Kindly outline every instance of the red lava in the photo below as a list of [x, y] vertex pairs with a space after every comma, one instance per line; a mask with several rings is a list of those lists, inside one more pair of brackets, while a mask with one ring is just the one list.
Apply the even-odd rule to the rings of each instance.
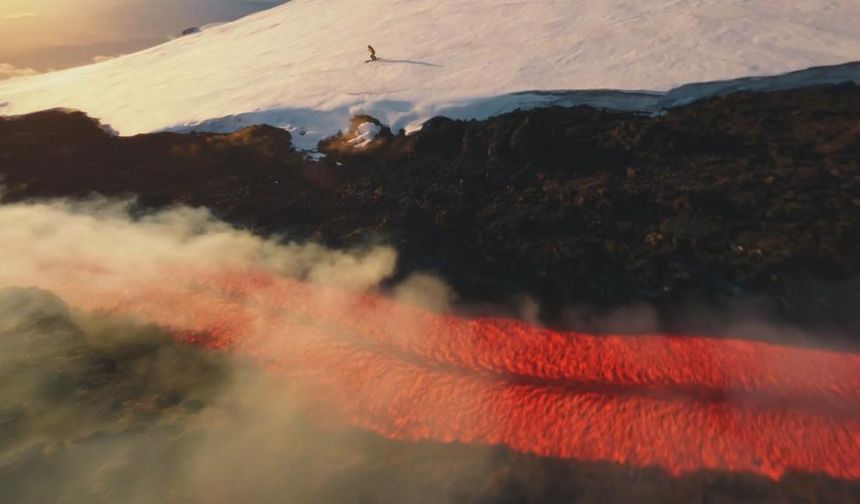
[[606, 336], [558, 332], [507, 319], [466, 319], [436, 313], [377, 295], [349, 293], [260, 272], [246, 271], [196, 273], [175, 271], [152, 283], [108, 289], [60, 280], [43, 285], [79, 308], [129, 314], [166, 327], [193, 343], [249, 354], [270, 369], [288, 376], [333, 419], [395, 439], [495, 444], [538, 455], [663, 468], [674, 476], [706, 469], [757, 473], [777, 480], [788, 471], [826, 474], [836, 478], [860, 479], [860, 355], [748, 341], [660, 335]]

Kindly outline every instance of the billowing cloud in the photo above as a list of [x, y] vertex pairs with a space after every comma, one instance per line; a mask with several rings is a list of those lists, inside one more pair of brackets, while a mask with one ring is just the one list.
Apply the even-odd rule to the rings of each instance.
[[[583, 334], [563, 334], [505, 319], [465, 319], [445, 314], [456, 293], [438, 279], [421, 273], [394, 284], [396, 250], [380, 245], [341, 250], [260, 236], [218, 220], [208, 210], [180, 206], [161, 212], [144, 211], [127, 202], [95, 199], [88, 202], [35, 202], [0, 205], [0, 502], [232, 503], [485, 502], [501, 501], [540, 502], [544, 476], [533, 460], [482, 445], [503, 446], [538, 455], [666, 469], [673, 476], [706, 469], [759, 473], [778, 481], [785, 470], [831, 474], [846, 481], [858, 478], [857, 449], [844, 439], [857, 439], [857, 355], [742, 341], [641, 335], [600, 338]], [[645, 306], [616, 314], [618, 330], [653, 327], [655, 314]]]
[[16, 13], [12, 13], [3, 15], [3, 19], [12, 19], [10, 20], [28, 18], [37, 16], [37, 14], [32, 12], [18, 12]]
[[[332, 321], [342, 318], [337, 296], [278, 298], [279, 289], [296, 281], [360, 293], [373, 291], [394, 272], [396, 251], [384, 246], [345, 250], [265, 239], [217, 220], [206, 210], [185, 207], [136, 217], [126, 202], [95, 200], [85, 203], [56, 202], [0, 205], [0, 328], [0, 502], [208, 502], [274, 502], [309, 503], [397, 502], [442, 503], [474, 487], [475, 479], [488, 474], [489, 451], [481, 449], [441, 451], [437, 448], [390, 442], [362, 431], [338, 428], [337, 415], [327, 414], [339, 388], [320, 395], [313, 376], [341, 376], [328, 356], [337, 357], [348, 339], [331, 338], [287, 314], [306, 306], [332, 311]], [[146, 313], [127, 313], [124, 297], [137, 307], [160, 305], [180, 317], [176, 325], [196, 325], [195, 300], [212, 292], [206, 274], [221, 271], [239, 272], [237, 278], [268, 278], [275, 282], [249, 297], [242, 296], [243, 283], [214, 276], [212, 288], [226, 287], [214, 317], [238, 315], [250, 339], [266, 341], [255, 364], [242, 355], [255, 345], [238, 345], [235, 352], [214, 352], [182, 340], [171, 324], [155, 324]], [[443, 307], [452, 294], [443, 283], [424, 274], [408, 280], [395, 289], [398, 298]], [[353, 379], [364, 401], [399, 394], [384, 381]], [[197, 270], [204, 282], [174, 290], [172, 280]], [[386, 311], [384, 320], [401, 330], [416, 323]], [[110, 300], [115, 309], [98, 309], [87, 300]], [[266, 371], [261, 362], [286, 366], [276, 373]], [[243, 271], [267, 272], [276, 276], [243, 276]], [[187, 295], [187, 304], [169, 301], [176, 294]], [[267, 301], [287, 302], [271, 310]], [[289, 356], [276, 361], [265, 356]], [[27, 500], [34, 487], [39, 493]]]
[[94, 63], [98, 63], [110, 60], [115, 58], [119, 56], [103, 55], [97, 55], [92, 58], [92, 62]]
[[35, 69], [31, 68], [25, 68], [17, 67], [11, 64], [7, 63], [0, 63], [0, 80], [23, 76], [33, 75], [38, 73]]

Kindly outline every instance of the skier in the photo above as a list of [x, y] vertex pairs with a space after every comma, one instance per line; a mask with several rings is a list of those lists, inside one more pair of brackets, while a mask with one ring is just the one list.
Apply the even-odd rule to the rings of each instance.
[[375, 49], [370, 45], [368, 45], [368, 49], [370, 54], [370, 57], [371, 61], [377, 61], [378, 57], [376, 55]]

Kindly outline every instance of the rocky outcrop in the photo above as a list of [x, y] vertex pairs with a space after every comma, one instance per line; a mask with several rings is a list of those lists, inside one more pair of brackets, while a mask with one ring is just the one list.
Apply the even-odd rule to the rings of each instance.
[[414, 136], [383, 131], [362, 149], [351, 148], [351, 132], [320, 144], [327, 157], [317, 162], [293, 150], [288, 132], [262, 125], [226, 135], [165, 133], [115, 138], [81, 114], [56, 111], [0, 120], [0, 173], [5, 178], [5, 201], [36, 197], [85, 197], [92, 193], [114, 196], [137, 195], [143, 208], [181, 203], [211, 207], [219, 216], [264, 233], [277, 232], [299, 239], [317, 239], [335, 245], [385, 240], [401, 250], [400, 274], [429, 270], [449, 281], [466, 301], [511, 303], [530, 295], [542, 305], [544, 321], [564, 326], [566, 307], [583, 304], [601, 311], [643, 301], [656, 306], [669, 329], [690, 306], [739, 311], [748, 306], [803, 325], [823, 326], [837, 335], [860, 327], [856, 312], [860, 266], [860, 87], [848, 85], [759, 94], [746, 92], [708, 99], [654, 117], [581, 108], [552, 108], [515, 112], [484, 121], [432, 120]]
[[[157, 134], [118, 138], [82, 113], [57, 110], [0, 120], [0, 198], [6, 202], [38, 198], [86, 198], [93, 194], [138, 198], [137, 212], [176, 204], [205, 205], [223, 219], [259, 231], [339, 245], [386, 241], [400, 250], [399, 276], [427, 270], [445, 278], [471, 307], [483, 302], [515, 304], [526, 294], [542, 306], [544, 321], [564, 327], [571, 306], [589, 306], [594, 312], [575, 312], [578, 329], [603, 312], [645, 301], [656, 307], [666, 328], [685, 323], [686, 307], [737, 313], [751, 308], [805, 326], [831, 329], [855, 348], [860, 267], [860, 87], [842, 85], [763, 94], [745, 93], [709, 99], [655, 117], [578, 108], [554, 108], [511, 113], [484, 121], [431, 120], [420, 133], [408, 136], [383, 130], [361, 149], [353, 148], [361, 125], [375, 120], [357, 117], [350, 131], [321, 143], [328, 157], [316, 162], [293, 148], [290, 132], [259, 125], [230, 134]], [[400, 500], [404, 489], [414, 489], [426, 502], [856, 502], [859, 482], [791, 472], [778, 481], [750, 474], [703, 471], [678, 477], [659, 469], [522, 455], [506, 449], [453, 443], [397, 442], [361, 432], [333, 433], [311, 419], [301, 438], [348, 448], [319, 454], [320, 467], [336, 467], [337, 480], [308, 478], [303, 471], [296, 481], [326, 502], [354, 502], [358, 494]], [[81, 317], [68, 318], [63, 304], [44, 293], [7, 291], [0, 298], [20, 308], [47, 306], [31, 318], [51, 326], [51, 343], [42, 352], [11, 353], [22, 370], [45, 369], [61, 377], [44, 390], [71, 412], [99, 410], [99, 421], [140, 429], [164, 418], [183, 420], [209, 404], [172, 383], [166, 390], [138, 364], [176, 350], [163, 333], [136, 330], [148, 340], [128, 339], [133, 349], [86, 348]], [[27, 472], [42, 476], [85, 443], [64, 442], [49, 450], [34, 450], [16, 464], [0, 467], [0, 484], [13, 501], [33, 493]], [[144, 464], [164, 464], [164, 453], [182, 452], [184, 437], [168, 433], [155, 438], [165, 449], [140, 452]], [[214, 384], [222, 369], [203, 354], [191, 376]], [[305, 463], [311, 448], [276, 454], [283, 467]], [[19, 341], [39, 342], [13, 324], [3, 339], [14, 349]], [[11, 438], [18, 427], [33, 431], [25, 416], [6, 416]], [[76, 436], [78, 423], [71, 422], [62, 431]], [[196, 352], [174, 362], [198, 363]]]

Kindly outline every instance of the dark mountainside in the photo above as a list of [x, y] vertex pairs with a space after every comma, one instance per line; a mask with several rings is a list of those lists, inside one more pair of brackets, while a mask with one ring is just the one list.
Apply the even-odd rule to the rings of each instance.
[[[333, 138], [321, 146], [330, 155], [318, 164], [293, 151], [289, 133], [263, 125], [226, 135], [162, 133], [123, 138], [110, 136], [84, 114], [53, 111], [0, 120], [0, 175], [6, 188], [3, 202], [49, 197], [138, 196], [141, 210], [180, 203], [211, 208], [219, 217], [262, 233], [284, 233], [292, 240], [314, 239], [336, 247], [378, 241], [392, 244], [401, 252], [400, 276], [419, 270], [434, 272], [451, 284], [468, 306], [518, 304], [528, 295], [538, 302], [544, 322], [560, 327], [586, 327], [603, 313], [638, 302], [656, 307], [666, 330], [685, 329], [695, 317], [694, 330], [715, 330], [722, 316], [702, 317], [690, 313], [752, 313], [793, 323], [845, 340], [858, 325], [860, 230], [860, 87], [847, 85], [762, 94], [742, 93], [710, 99], [654, 117], [577, 108], [554, 108], [511, 113], [485, 121], [432, 120], [418, 135], [393, 135], [387, 130], [363, 152], [347, 149], [347, 138]], [[571, 317], [569, 306], [587, 307]]]
[[[860, 87], [847, 85], [762, 94], [744, 93], [709, 99], [653, 117], [577, 108], [555, 108], [512, 113], [484, 121], [432, 120], [420, 133], [407, 137], [386, 131], [363, 152], [348, 149], [349, 134], [323, 143], [327, 158], [316, 163], [293, 150], [289, 133], [262, 125], [226, 135], [160, 133], [124, 138], [111, 136], [85, 114], [51, 111], [0, 120], [0, 172], [3, 203], [38, 198], [137, 197], [139, 212], [179, 204], [210, 207], [219, 217], [262, 233], [341, 246], [384, 241], [401, 251], [399, 275], [429, 270], [451, 283], [467, 307], [507, 305], [512, 311], [525, 295], [537, 299], [547, 323], [584, 329], [603, 313], [639, 302], [657, 307], [664, 327], [719, 325], [722, 317], [751, 312], [777, 321], [830, 332], [832, 338], [857, 346], [860, 272]], [[324, 432], [311, 420], [298, 419], [307, 444], [266, 454], [308, 469], [287, 478], [314, 502], [398, 502], [407, 487], [417, 494], [413, 502], [526, 503], [547, 502], [853, 502], [860, 493], [857, 483], [815, 474], [789, 474], [779, 483], [755, 475], [702, 472], [675, 479], [659, 469], [539, 458], [496, 447], [388, 441], [370, 434]], [[87, 343], [87, 325], [70, 316], [60, 300], [48, 300], [53, 308], [32, 318], [62, 336], [62, 346], [44, 345], [45, 356], [21, 352], [27, 328], [0, 326], [0, 340], [28, 374], [47, 369], [51, 386], [44, 388], [46, 414], [59, 397], [64, 405], [62, 449], [34, 451], [23, 466], [0, 467], [0, 486], [12, 502], [57, 501], [56, 489], [42, 484], [92, 443], [125, 443], [124, 431], [146, 433], [136, 454], [145, 466], [159, 468], [156, 480], [141, 482], [155, 501], [166, 501], [175, 468], [164, 462], [187, 448], [182, 422], [207, 406], [225, 371], [218, 357], [180, 346], [155, 328], [133, 329], [137, 337], [107, 349]], [[183, 382], [159, 381], [149, 362], [166, 353], [199, 370]], [[278, 503], [284, 476], [280, 471], [253, 488], [235, 476], [235, 487], [251, 500]], [[28, 421], [0, 411], [0, 443], [10, 442], [33, 429]], [[78, 426], [76, 418], [97, 411], [104, 424], [96, 434]], [[225, 460], [225, 471], [243, 474], [259, 460]], [[0, 303], [22, 302], [46, 294], [0, 292]], [[596, 313], [571, 316], [566, 308], [584, 305]], [[690, 319], [702, 307], [712, 316]], [[219, 427], [229, 437], [235, 424]], [[73, 477], [88, 478], [87, 466]]]

